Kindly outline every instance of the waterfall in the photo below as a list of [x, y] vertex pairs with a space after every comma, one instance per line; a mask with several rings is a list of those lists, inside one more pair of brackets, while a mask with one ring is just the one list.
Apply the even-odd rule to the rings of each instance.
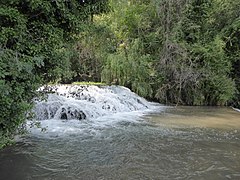
[[[73, 119], [78, 120], [91, 119], [113, 114], [126, 112], [152, 109], [156, 108], [156, 104], [151, 103], [129, 90], [128, 88], [120, 86], [105, 86], [71, 85], [57, 85], [55, 86], [47, 86], [48, 91], [52, 93], [47, 94], [46, 100], [36, 101], [34, 109], [35, 114], [37, 120], [58, 119], [67, 120], [71, 120]], [[42, 87], [39, 91], [43, 91], [47, 87]]]

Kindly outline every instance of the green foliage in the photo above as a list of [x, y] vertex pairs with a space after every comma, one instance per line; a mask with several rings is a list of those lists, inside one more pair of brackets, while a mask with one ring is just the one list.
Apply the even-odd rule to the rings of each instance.
[[[225, 50], [226, 44], [224, 40], [221, 35], [221, 29], [216, 29], [214, 25], [218, 26], [218, 23], [212, 10], [216, 2], [214, 1], [207, 1], [200, 4], [198, 2], [198, 7], [197, 11], [194, 5], [195, 1], [187, 8], [186, 15], [183, 19], [182, 27], [182, 34], [184, 34], [183, 38], [179, 40], [186, 42], [193, 62], [197, 68], [202, 73], [202, 77], [199, 79], [200, 83], [199, 89], [198, 91], [200, 95], [202, 100], [197, 102], [204, 105], [223, 105], [227, 102], [232, 99], [235, 92], [235, 84], [230, 77], [231, 67], [232, 63], [229, 58]], [[191, 27], [197, 27], [197, 30], [192, 31]]]
[[2, 93], [0, 95], [0, 106], [1, 110], [0, 119], [0, 134], [1, 138], [0, 146], [4, 146], [12, 137], [20, 126], [26, 119], [33, 104], [32, 99], [38, 95], [36, 91], [41, 85], [49, 82], [53, 83], [65, 79], [69, 79], [73, 73], [70, 71], [72, 54], [72, 45], [75, 41], [78, 33], [83, 29], [83, 24], [89, 22], [90, 17], [106, 10], [107, 5], [106, 1], [92, 1], [87, 3], [83, 1], [74, 0], [68, 1], [26, 0], [5, 0], [0, 2], [0, 89]]
[[4, 132], [4, 134], [1, 130], [0, 132], [0, 149], [4, 148], [5, 146], [10, 145], [14, 142], [12, 140], [11, 137], [10, 139], [11, 135], [9, 135]]
[[147, 97], [152, 97], [152, 91], [151, 86], [148, 81], [151, 79], [151, 75], [154, 73], [151, 67], [151, 59], [149, 55], [141, 55], [142, 43], [139, 39], [135, 39], [135, 41], [128, 45], [123, 45], [118, 48], [117, 52], [113, 54], [109, 54], [107, 58], [106, 63], [102, 72], [102, 81], [109, 84], [113, 83], [129, 87], [140, 95]]
[[111, 32], [107, 39], [109, 39], [110, 49], [102, 48], [101, 51], [104, 56], [102, 56], [102, 62], [103, 68], [102, 73], [102, 81], [106, 82], [109, 84], [113, 83], [122, 85], [126, 86], [130, 88], [139, 94], [145, 97], [152, 97], [153, 93], [152, 87], [150, 82], [155, 75], [155, 71], [152, 65], [152, 57], [146, 50], [145, 46], [148, 46], [146, 41], [147, 37], [145, 37], [146, 32], [151, 30], [151, 26], [150, 15], [152, 15], [152, 7], [148, 6], [149, 2], [145, 1], [123, 1], [125, 0], [119, 2], [111, 1], [109, 6], [113, 9], [109, 13], [102, 16], [96, 18], [96, 24], [100, 24], [107, 27]]
[[101, 81], [111, 84], [118, 84], [126, 86], [143, 96], [148, 98], [153, 97], [159, 101], [165, 103], [169, 103], [191, 105], [223, 105], [231, 103], [238, 100], [240, 88], [239, 83], [239, 37], [239, 16], [238, 11], [240, 4], [234, 0], [218, 1], [220, 0], [202, 1], [195, 0], [191, 1], [182, 0], [178, 1], [171, 0], [151, 1], [132, 1], [122, 0], [120, 1], [109, 1], [109, 12], [100, 15], [94, 16], [91, 24], [86, 26], [79, 36], [79, 42], [75, 47], [75, 54], [71, 60], [72, 70], [77, 81], [99, 81], [101, 76]]
[[239, 33], [239, 15], [238, 11], [240, 3], [233, 0], [228, 0], [223, 2], [218, 0], [204, 1], [199, 1], [195, 0], [191, 1], [182, 0], [178, 1], [171, 0], [151, 1], [130, 1], [122, 0], [117, 2], [110, 1], [111, 12], [97, 18], [96, 24], [102, 24], [109, 28], [113, 33], [112, 40], [117, 42], [116, 51], [107, 53], [103, 48], [101, 50], [105, 56], [103, 63], [102, 80], [108, 83], [115, 83], [127, 86], [136, 92], [147, 97], [152, 95], [160, 101], [166, 103], [193, 105], [223, 105], [232, 101], [233, 97], [238, 96], [239, 86], [239, 38], [237, 38]]
[[0, 78], [1, 76], [0, 85], [0, 89], [2, 93], [0, 95], [0, 105], [1, 109], [0, 120], [0, 128], [2, 132], [6, 132], [8, 134], [13, 134], [19, 125], [23, 123], [26, 117], [26, 112], [31, 108], [32, 104], [31, 102], [33, 97], [36, 95], [36, 89], [38, 88], [39, 78], [38, 76], [34, 76], [34, 69], [33, 64], [40, 67], [42, 62], [40, 57], [31, 57], [20, 54], [18, 54], [12, 50], [6, 49], [0, 49]]
[[[234, 98], [229, 102], [234, 106], [240, 108], [240, 42], [239, 38], [240, 34], [240, 17], [239, 19], [240, 12], [239, 14], [240, 2], [238, 1], [230, 0], [222, 2], [217, 2], [222, 5], [220, 7], [220, 4], [216, 10], [216, 14], [215, 16], [219, 26], [221, 27], [221, 34], [223, 38], [226, 43], [225, 51], [228, 59], [232, 62], [232, 67], [231, 76], [235, 82], [236, 88], [237, 89], [235, 92]], [[224, 14], [224, 16], [221, 15]]]
[[0, 97], [0, 106], [2, 110], [0, 117], [0, 135], [6, 143], [26, 118], [26, 114], [32, 105], [32, 98], [36, 96], [36, 90], [41, 84], [61, 82], [70, 83], [76, 81], [101, 81], [110, 84], [118, 84], [126, 86], [143, 96], [149, 98], [154, 98], [161, 102], [166, 103], [193, 105], [224, 105], [228, 104], [240, 107], [240, 22], [239, 15], [240, 2], [235, 0], [204, 0], [200, 1], [196, 0], [123, 0], [117, 1], [113, 0], [71, 1], [23, 0], [5, 0], [0, 2], [0, 89], [2, 93]]
[[67, 82], [80, 81], [101, 81], [101, 69], [103, 60], [105, 57], [106, 53], [111, 52], [113, 52], [115, 48], [114, 43], [114, 42], [110, 40], [111, 38], [111, 34], [108, 29], [100, 24], [95, 24], [91, 23], [87, 25], [85, 25], [84, 30], [83, 32], [79, 33], [78, 38], [78, 42], [74, 45], [75, 47], [71, 50], [72, 54], [71, 58], [70, 59], [70, 68], [73, 75], [73, 77], [69, 79], [67, 79]]

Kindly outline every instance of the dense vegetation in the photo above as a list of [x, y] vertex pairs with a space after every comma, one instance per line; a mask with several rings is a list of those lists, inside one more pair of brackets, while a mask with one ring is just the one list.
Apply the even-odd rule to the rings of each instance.
[[16, 131], [30, 113], [33, 97], [37, 96], [36, 90], [43, 84], [56, 82], [69, 83], [76, 81], [100, 81], [110, 84], [117, 84], [126, 86], [142, 96], [164, 103], [191, 105], [227, 105], [240, 106], [240, 1], [232, 0], [121, 0], [74, 0], [70, 1], [64, 0], [2, 0], [0, 4], [0, 103], [1, 110], [0, 119], [0, 146], [7, 143], [9, 139]]
[[107, 4], [103, 1], [85, 1], [73, 0], [69, 1], [49, 0], [4, 0], [0, 2], [0, 88], [1, 92], [0, 97], [0, 105], [1, 109], [0, 118], [0, 147], [8, 142], [11, 137], [28, 116], [32, 116], [29, 112], [32, 106], [32, 99], [37, 95], [36, 90], [43, 84], [60, 80], [71, 76], [70, 67], [70, 59], [72, 55], [72, 43], [76, 41], [76, 38], [79, 32], [83, 31], [84, 26], [90, 20], [93, 15], [106, 11]]
[[[108, 37], [102, 33], [103, 39], [109, 39], [110, 42], [95, 49], [99, 49], [101, 54], [95, 53], [102, 63], [100, 67], [104, 68], [101, 72], [102, 81], [109, 83], [114, 82], [129, 87], [136, 92], [143, 96], [156, 99], [163, 103], [167, 103], [191, 105], [225, 105], [229, 103], [239, 103], [239, 89], [239, 30], [240, 26], [239, 11], [240, 2], [233, 0], [228, 0], [222, 1], [216, 0], [206, 1], [190, 0], [192, 1], [182, 0], [176, 1], [172, 0], [130, 1], [123, 0], [121, 1], [112, 1], [111, 6], [113, 10], [109, 13], [96, 17], [94, 25], [98, 27], [104, 27]], [[109, 47], [111, 43], [112, 48]], [[96, 37], [99, 38], [100, 34]]]

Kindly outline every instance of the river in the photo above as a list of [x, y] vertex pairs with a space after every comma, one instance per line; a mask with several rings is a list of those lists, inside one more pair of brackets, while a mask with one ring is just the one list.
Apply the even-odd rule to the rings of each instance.
[[209, 179], [213, 180], [230, 179], [240, 179], [240, 113], [230, 108], [218, 107], [165, 107], [164, 111], [160, 110], [150, 111], [138, 111], [122, 113], [117, 113], [112, 115], [100, 117], [93, 120], [84, 120], [80, 121], [74, 120], [51, 120], [41, 121], [47, 129], [44, 133], [34, 127], [29, 134], [19, 139], [17, 143], [0, 151], [0, 179], [3, 180], [76, 180], [81, 179], [85, 180], [106, 179], [161, 179], [165, 180], [180, 179]]

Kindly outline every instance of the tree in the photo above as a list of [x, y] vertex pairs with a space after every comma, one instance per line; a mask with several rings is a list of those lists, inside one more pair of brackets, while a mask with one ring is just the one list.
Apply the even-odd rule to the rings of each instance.
[[[122, 0], [120, 1], [111, 1], [110, 6], [113, 10], [100, 18], [113, 33], [117, 42], [116, 51], [107, 54], [103, 65], [102, 80], [109, 83], [116, 82], [129, 87], [137, 92], [139, 88], [147, 98], [153, 95], [161, 102], [166, 103], [193, 105], [223, 105], [230, 102], [236, 92], [236, 85], [239, 84], [237, 79], [238, 63], [236, 56], [238, 53], [238, 42], [237, 38], [238, 32], [238, 15], [237, 11], [239, 3], [228, 0], [224, 1], [214, 0], [209, 1], [185, 0], [176, 1], [172, 0], [150, 1], [130, 1]], [[136, 77], [137, 72], [148, 72], [146, 73], [141, 73], [141, 78]], [[137, 64], [134, 73], [131, 71], [133, 64]], [[232, 66], [234, 70], [231, 78], [231, 70]], [[139, 48], [135, 49], [136, 41]], [[140, 81], [145, 83], [134, 83]], [[141, 64], [145, 64], [143, 69]]]
[[[3, 92], [0, 96], [0, 105], [2, 112], [0, 115], [0, 139], [6, 143], [5, 139], [11, 138], [19, 126], [24, 122], [29, 111], [32, 105], [32, 99], [37, 95], [36, 90], [43, 84], [56, 81], [71, 74], [69, 70], [71, 53], [68, 48], [70, 42], [74, 42], [76, 34], [83, 29], [83, 25], [95, 11], [89, 12], [87, 7], [92, 6], [96, 6], [97, 2], [87, 2], [75, 0], [71, 1], [61, 1], [55, 0], [51, 1], [45, 0], [4, 0], [0, 2], [0, 88]], [[100, 13], [99, 8], [95, 13]], [[107, 1], [102, 1], [102, 4]]]
[[236, 86], [236, 89], [234, 97], [229, 104], [230, 104], [236, 107], [240, 108], [240, 42], [238, 36], [239, 38], [240, 32], [240, 20], [239, 18], [240, 14], [239, 10], [240, 6], [240, 1], [229, 0], [227, 1], [222, 1], [224, 2], [217, 1], [217, 8], [214, 8], [216, 12], [215, 17], [217, 22], [217, 26], [213, 27], [221, 30], [220, 32], [221, 36], [224, 41], [226, 45], [224, 49], [226, 54], [227, 59], [228, 58], [232, 65], [231, 77], [234, 81]]

